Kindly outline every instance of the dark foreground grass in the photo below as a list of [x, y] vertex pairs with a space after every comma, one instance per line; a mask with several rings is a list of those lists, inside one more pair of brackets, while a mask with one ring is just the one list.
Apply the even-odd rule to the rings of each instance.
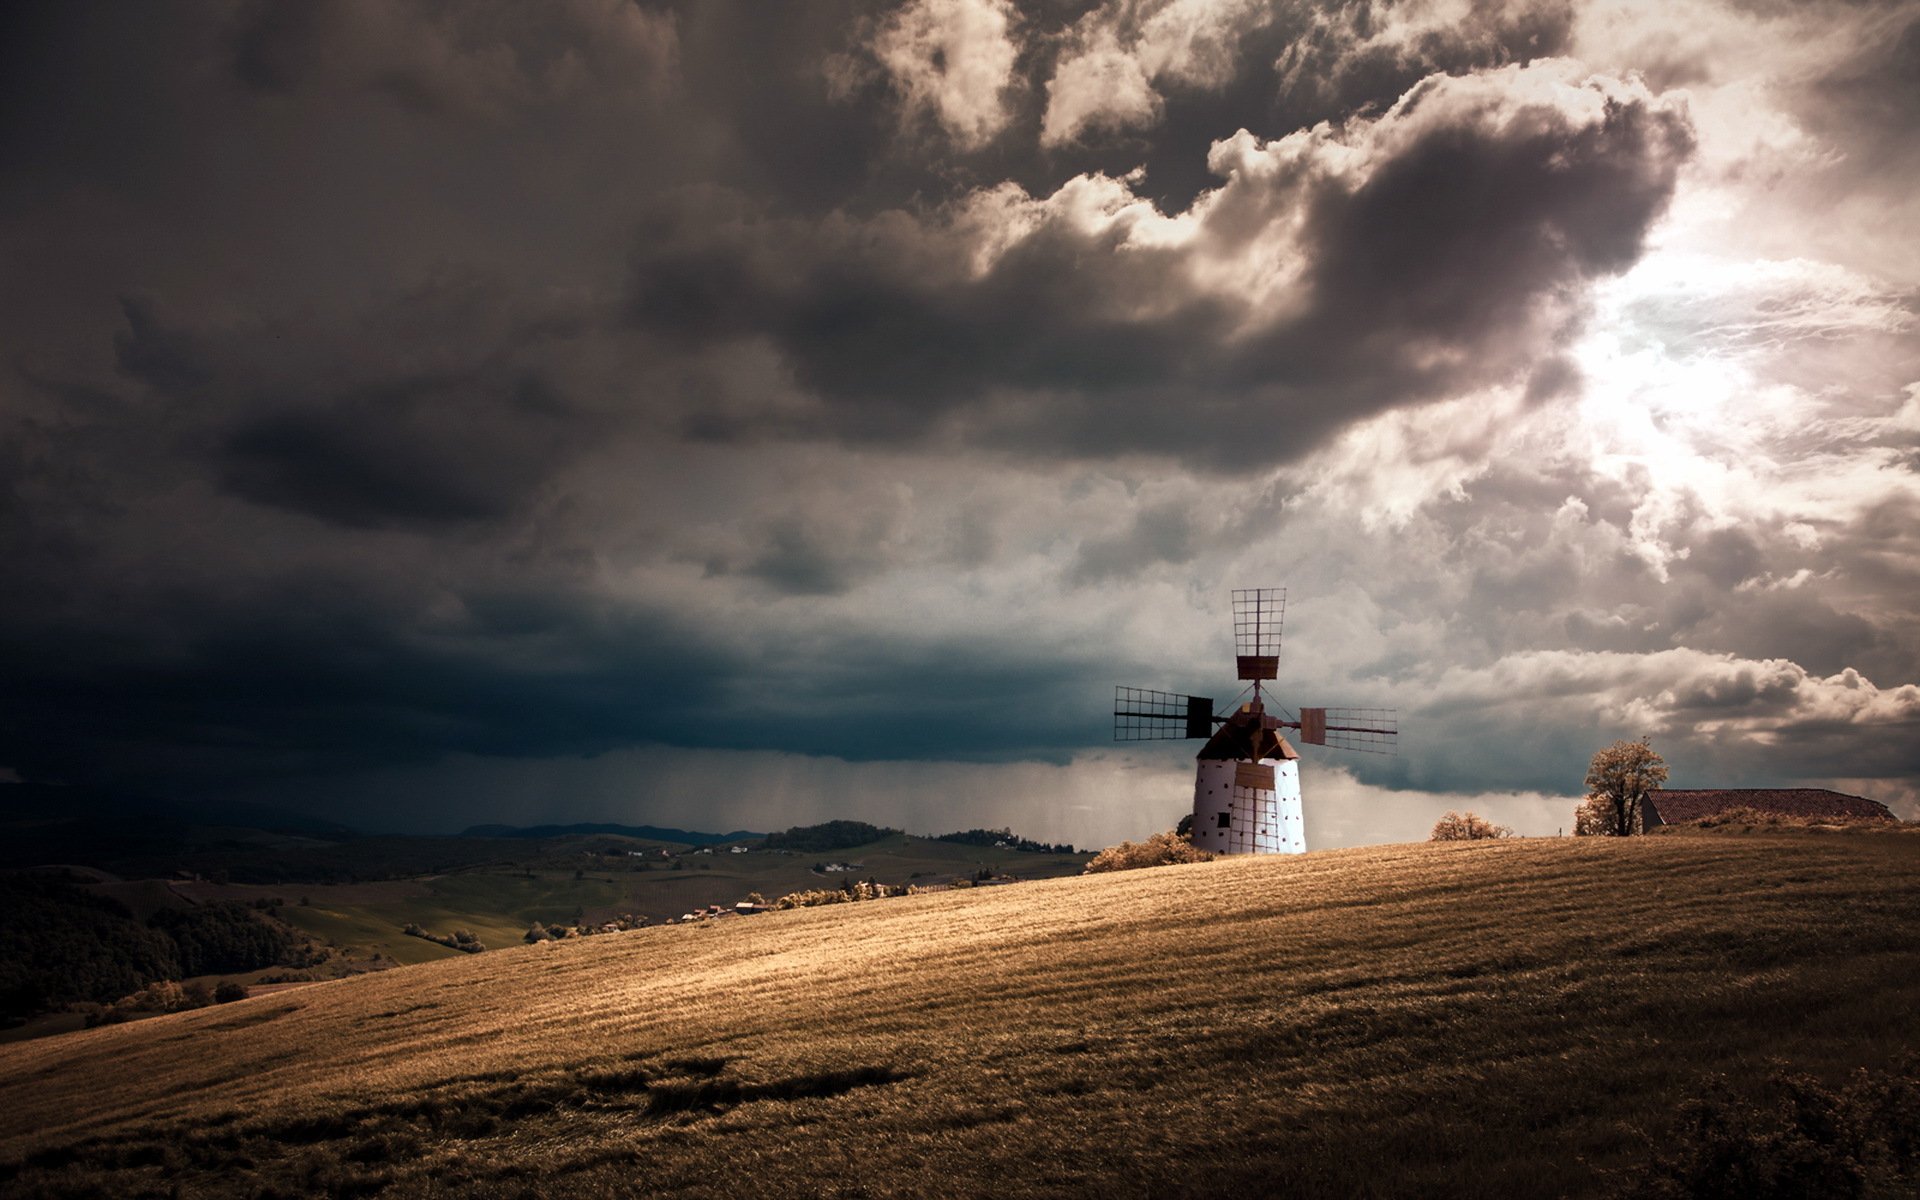
[[17, 1195], [359, 1195], [1324, 1196], [1581, 1196], [1616, 1189], [1684, 1132], [1690, 1097], [1756, 1094], [1787, 1070], [1835, 1088], [1920, 1047], [1920, 837], [1767, 836], [1528, 841], [1386, 848], [1202, 864], [780, 914], [501, 951], [0, 1050], [0, 1190]]

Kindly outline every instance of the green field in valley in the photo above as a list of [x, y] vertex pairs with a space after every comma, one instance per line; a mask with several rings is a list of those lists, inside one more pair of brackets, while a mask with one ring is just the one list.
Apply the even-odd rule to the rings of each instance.
[[[729, 907], [757, 892], [771, 900], [790, 892], [837, 887], [846, 879], [935, 887], [985, 871], [1027, 880], [1080, 873], [1089, 855], [1014, 852], [894, 834], [862, 847], [818, 853], [715, 849], [712, 853], [607, 837], [583, 840], [595, 849], [627, 844], [644, 859], [578, 850], [570, 855], [542, 843], [529, 844], [530, 866], [496, 865], [414, 880], [338, 885], [192, 885], [188, 890], [202, 898], [281, 899], [280, 917], [319, 940], [344, 950], [355, 961], [379, 956], [405, 965], [461, 956], [461, 952], [400, 932], [409, 922], [440, 935], [466, 928], [490, 949], [520, 943], [530, 924], [598, 924], [628, 913], [657, 924], [713, 904]], [[852, 865], [853, 870], [821, 872], [814, 867]]]

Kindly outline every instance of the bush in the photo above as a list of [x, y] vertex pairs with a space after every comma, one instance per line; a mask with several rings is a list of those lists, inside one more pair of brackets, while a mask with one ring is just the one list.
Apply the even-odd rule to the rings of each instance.
[[1613, 836], [1613, 815], [1607, 802], [1601, 797], [1589, 797], [1578, 806], [1575, 813], [1574, 836]]
[[1495, 824], [1471, 811], [1462, 813], [1449, 810], [1433, 827], [1429, 840], [1433, 842], [1448, 842], [1499, 839], [1511, 837], [1514, 831], [1509, 827]]
[[1127, 841], [1099, 852], [1086, 866], [1083, 873], [1098, 873], [1156, 866], [1210, 861], [1215, 857], [1211, 852], [1196, 848], [1172, 830], [1153, 835], [1140, 844]]
[[223, 981], [214, 990], [212, 996], [214, 1003], [223, 1004], [249, 998], [250, 992], [248, 987], [235, 981]]
[[772, 903], [772, 907], [777, 910], [880, 899], [912, 893], [912, 888], [867, 881], [857, 882], [849, 881], [839, 888], [817, 889], [787, 894]]
[[485, 946], [469, 931], [463, 929], [449, 935], [434, 934], [416, 923], [408, 922], [402, 929], [403, 934], [425, 940], [467, 953], [478, 953], [485, 950]]
[[1832, 1091], [1810, 1077], [1775, 1072], [1757, 1092], [1739, 1092], [1720, 1080], [1703, 1095], [1680, 1106], [1678, 1125], [1647, 1164], [1621, 1176], [1614, 1194], [1656, 1200], [1797, 1200], [1809, 1197], [1913, 1196], [1920, 1185], [1920, 1059], [1910, 1056], [1883, 1074], [1860, 1071], [1841, 1089]]
[[174, 980], [159, 980], [95, 1012], [90, 1012], [87, 1019], [88, 1026], [120, 1023], [142, 1015], [177, 1012], [204, 1006], [212, 1002], [214, 994], [203, 986], [187, 987]]

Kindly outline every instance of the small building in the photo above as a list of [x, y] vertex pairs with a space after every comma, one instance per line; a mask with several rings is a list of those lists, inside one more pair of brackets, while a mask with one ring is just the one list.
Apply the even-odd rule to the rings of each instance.
[[1765, 788], [1757, 789], [1658, 789], [1649, 793], [1642, 808], [1644, 829], [1699, 820], [1732, 810], [1745, 809], [1800, 818], [1831, 818], [1895, 821], [1893, 813], [1883, 804], [1861, 797], [1820, 788]]

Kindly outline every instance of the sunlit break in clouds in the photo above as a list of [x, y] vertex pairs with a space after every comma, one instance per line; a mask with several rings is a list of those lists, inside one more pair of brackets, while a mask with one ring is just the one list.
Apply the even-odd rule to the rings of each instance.
[[0, 31], [1, 112], [0, 779], [99, 785], [139, 795], [264, 799], [373, 828], [441, 830], [481, 821], [613, 820], [755, 830], [844, 815], [931, 832], [986, 824], [1090, 846], [1167, 828], [1190, 807], [1190, 744], [1114, 746], [1107, 712], [1115, 682], [1230, 697], [1229, 588], [1288, 587], [1280, 702], [1399, 708], [1397, 757], [1309, 751], [1302, 774], [1312, 846], [1420, 838], [1444, 809], [1470, 807], [1531, 834], [1567, 827], [1588, 756], [1615, 738], [1650, 735], [1680, 787], [1831, 785], [1920, 817], [1920, 139], [1920, 4], [1076, 2], [248, 3], [12, 5]]

